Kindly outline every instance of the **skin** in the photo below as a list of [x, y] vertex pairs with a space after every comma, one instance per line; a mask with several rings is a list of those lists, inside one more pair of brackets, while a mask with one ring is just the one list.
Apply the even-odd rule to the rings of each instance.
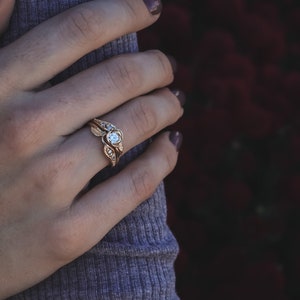
[[[120, 55], [99, 64], [54, 87], [40, 88], [48, 80], [87, 53], [126, 33], [135, 32], [154, 23], [159, 16], [150, 14], [142, 0], [101, 0], [88, 2], [46, 21], [16, 41], [0, 50], [0, 222], [0, 300], [8, 297], [36, 284], [87, 251], [102, 239], [109, 230], [153, 193], [157, 186], [175, 167], [178, 155], [176, 147], [170, 142], [168, 132], [161, 133], [144, 153], [118, 174], [85, 193], [79, 193], [94, 175], [109, 164], [99, 146], [100, 141], [90, 133], [89, 127], [85, 126], [90, 119], [100, 116], [123, 130], [125, 152], [178, 120], [182, 115], [183, 111], [177, 97], [166, 87], [173, 81], [173, 71], [168, 57], [159, 51]], [[4, 31], [15, 1], [0, 1], [0, 31]]]
[[15, 0], [4, 0], [0, 1], [0, 34], [2, 34], [5, 30], [8, 24], [11, 14], [12, 14], [15, 2]]

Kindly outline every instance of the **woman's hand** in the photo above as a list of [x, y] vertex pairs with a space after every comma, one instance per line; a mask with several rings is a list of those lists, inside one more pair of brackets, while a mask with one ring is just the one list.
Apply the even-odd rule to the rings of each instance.
[[[137, 31], [157, 21], [159, 9], [153, 5], [159, 1], [146, 1], [151, 6], [152, 15], [142, 0], [100, 0], [85, 3], [44, 22], [13, 43], [0, 50], [0, 262], [0, 298], [4, 298], [26, 289], [44, 279], [61, 267], [84, 253], [101, 240], [108, 231], [139, 204], [150, 196], [164, 177], [169, 174], [176, 164], [180, 135], [163, 133], [151, 144], [148, 150], [119, 173], [78, 198], [81, 191], [95, 174], [108, 165], [109, 161], [105, 158], [100, 140], [92, 135], [85, 123], [98, 116], [114, 124], [124, 132], [124, 152], [176, 121], [184, 113], [177, 97], [165, 87], [173, 81], [172, 65], [167, 57], [159, 51], [122, 55], [112, 58], [76, 75], [61, 84], [41, 90], [39, 87], [87, 53], [126, 33]], [[4, 10], [1, 1], [0, 13], [9, 13], [8, 5]]]

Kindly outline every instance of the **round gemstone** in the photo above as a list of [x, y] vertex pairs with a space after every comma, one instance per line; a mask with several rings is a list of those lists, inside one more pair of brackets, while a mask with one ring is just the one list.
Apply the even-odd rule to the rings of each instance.
[[107, 124], [106, 127], [107, 130], [110, 131], [114, 129], [114, 126], [110, 124]]
[[108, 141], [112, 144], [116, 144], [120, 142], [121, 141], [121, 137], [118, 133], [114, 132], [110, 132], [112, 133], [108, 133], [107, 137]]

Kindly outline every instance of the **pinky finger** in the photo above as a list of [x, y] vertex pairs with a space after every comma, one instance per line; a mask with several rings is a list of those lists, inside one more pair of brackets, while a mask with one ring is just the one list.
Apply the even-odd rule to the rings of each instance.
[[67, 216], [63, 218], [65, 233], [68, 237], [76, 235], [77, 242], [71, 243], [75, 249], [71, 251], [75, 257], [80, 255], [87, 251], [102, 239], [109, 231], [113, 227], [145, 200], [150, 197], [160, 183], [174, 168], [177, 162], [178, 154], [182, 139], [181, 133], [176, 132], [165, 132], [156, 138], [145, 153], [135, 160], [119, 173], [94, 188], [73, 204]]

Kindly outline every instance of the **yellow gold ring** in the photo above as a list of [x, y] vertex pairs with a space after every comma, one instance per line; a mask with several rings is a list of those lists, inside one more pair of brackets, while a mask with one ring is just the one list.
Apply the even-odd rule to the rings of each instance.
[[109, 160], [112, 166], [115, 166], [118, 162], [123, 152], [123, 143], [122, 145], [123, 137], [123, 132], [114, 125], [106, 121], [95, 118], [90, 121], [89, 123], [91, 130], [92, 134], [97, 137], [101, 137], [101, 140], [103, 144], [104, 148], [103, 150], [105, 155]]

